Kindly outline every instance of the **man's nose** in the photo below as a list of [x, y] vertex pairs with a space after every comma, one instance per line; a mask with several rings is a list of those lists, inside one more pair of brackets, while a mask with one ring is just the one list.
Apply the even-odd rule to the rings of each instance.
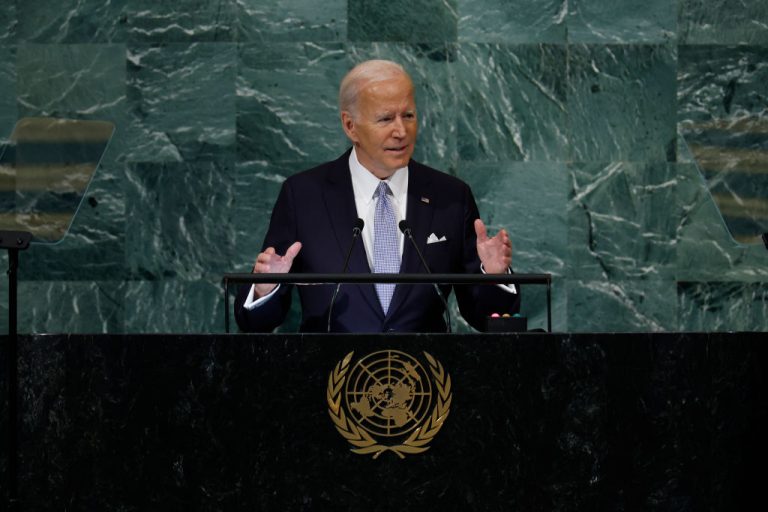
[[398, 137], [404, 137], [406, 133], [405, 127], [405, 123], [403, 122], [403, 118], [400, 116], [396, 116], [393, 125], [393, 136]]

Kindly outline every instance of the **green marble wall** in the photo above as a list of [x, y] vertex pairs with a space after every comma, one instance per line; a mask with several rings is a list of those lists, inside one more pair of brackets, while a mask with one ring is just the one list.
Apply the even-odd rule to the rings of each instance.
[[[474, 187], [483, 217], [493, 228], [508, 227], [514, 240], [516, 271], [553, 273], [554, 328], [572, 331], [759, 330], [768, 328], [768, 251], [761, 245], [735, 242], [709, 189], [735, 201], [750, 196], [750, 223], [764, 227], [768, 144], [768, 5], [762, 0], [650, 0], [643, 2], [595, 0], [323, 0], [55, 0], [9, 0], [0, 19], [0, 137], [7, 137], [19, 117], [44, 115], [113, 121], [117, 131], [68, 236], [56, 246], [35, 246], [21, 255], [20, 328], [22, 332], [221, 332], [223, 328], [221, 273], [248, 270], [259, 248], [273, 200], [285, 176], [334, 157], [347, 148], [334, 104], [339, 80], [355, 62], [374, 56], [398, 60], [414, 75], [422, 127], [416, 158], [464, 178]], [[544, 325], [544, 290], [526, 289], [525, 306], [531, 328]], [[6, 328], [7, 284], [1, 285], [0, 322]], [[726, 163], [701, 165], [700, 159], [713, 153]]]

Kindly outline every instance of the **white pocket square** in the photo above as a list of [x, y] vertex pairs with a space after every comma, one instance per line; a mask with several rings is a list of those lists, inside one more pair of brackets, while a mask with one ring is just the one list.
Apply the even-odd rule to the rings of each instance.
[[427, 244], [431, 244], [436, 243], [443, 242], [447, 240], [445, 236], [443, 236], [439, 238], [433, 233], [432, 232], [427, 239]]

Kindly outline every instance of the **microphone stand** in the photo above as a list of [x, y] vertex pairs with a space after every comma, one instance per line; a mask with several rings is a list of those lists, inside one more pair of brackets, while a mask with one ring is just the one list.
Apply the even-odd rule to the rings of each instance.
[[[353, 237], [343, 265], [342, 274], [346, 273], [348, 269], [348, 264], [357, 239], [358, 239], [364, 226], [364, 221], [358, 217], [355, 222], [355, 226], [353, 229]], [[332, 312], [333, 306], [340, 289], [341, 282], [339, 282], [336, 287], [332, 296], [331, 303], [330, 301], [327, 322], [327, 332], [330, 332], [331, 328]]]
[[[399, 224], [400, 230], [408, 237], [428, 274], [432, 274], [432, 273], [412, 234], [411, 230], [406, 221], [402, 220]], [[446, 318], [446, 332], [451, 334], [452, 330], [450, 312], [445, 298], [436, 283], [432, 283], [433, 286], [438, 296], [443, 304]]]

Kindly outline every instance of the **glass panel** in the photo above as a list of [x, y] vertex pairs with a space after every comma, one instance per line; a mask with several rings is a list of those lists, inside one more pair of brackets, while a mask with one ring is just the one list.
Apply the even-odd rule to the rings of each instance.
[[762, 243], [761, 235], [768, 232], [768, 120], [757, 116], [749, 116], [738, 119], [722, 119], [683, 126], [683, 133], [689, 150], [707, 184], [714, 200], [732, 237], [738, 242], [747, 244]]
[[66, 235], [114, 131], [114, 125], [110, 122], [45, 118], [22, 118], [17, 124], [0, 158], [0, 230], [27, 231], [33, 235], [33, 243], [57, 243]]

